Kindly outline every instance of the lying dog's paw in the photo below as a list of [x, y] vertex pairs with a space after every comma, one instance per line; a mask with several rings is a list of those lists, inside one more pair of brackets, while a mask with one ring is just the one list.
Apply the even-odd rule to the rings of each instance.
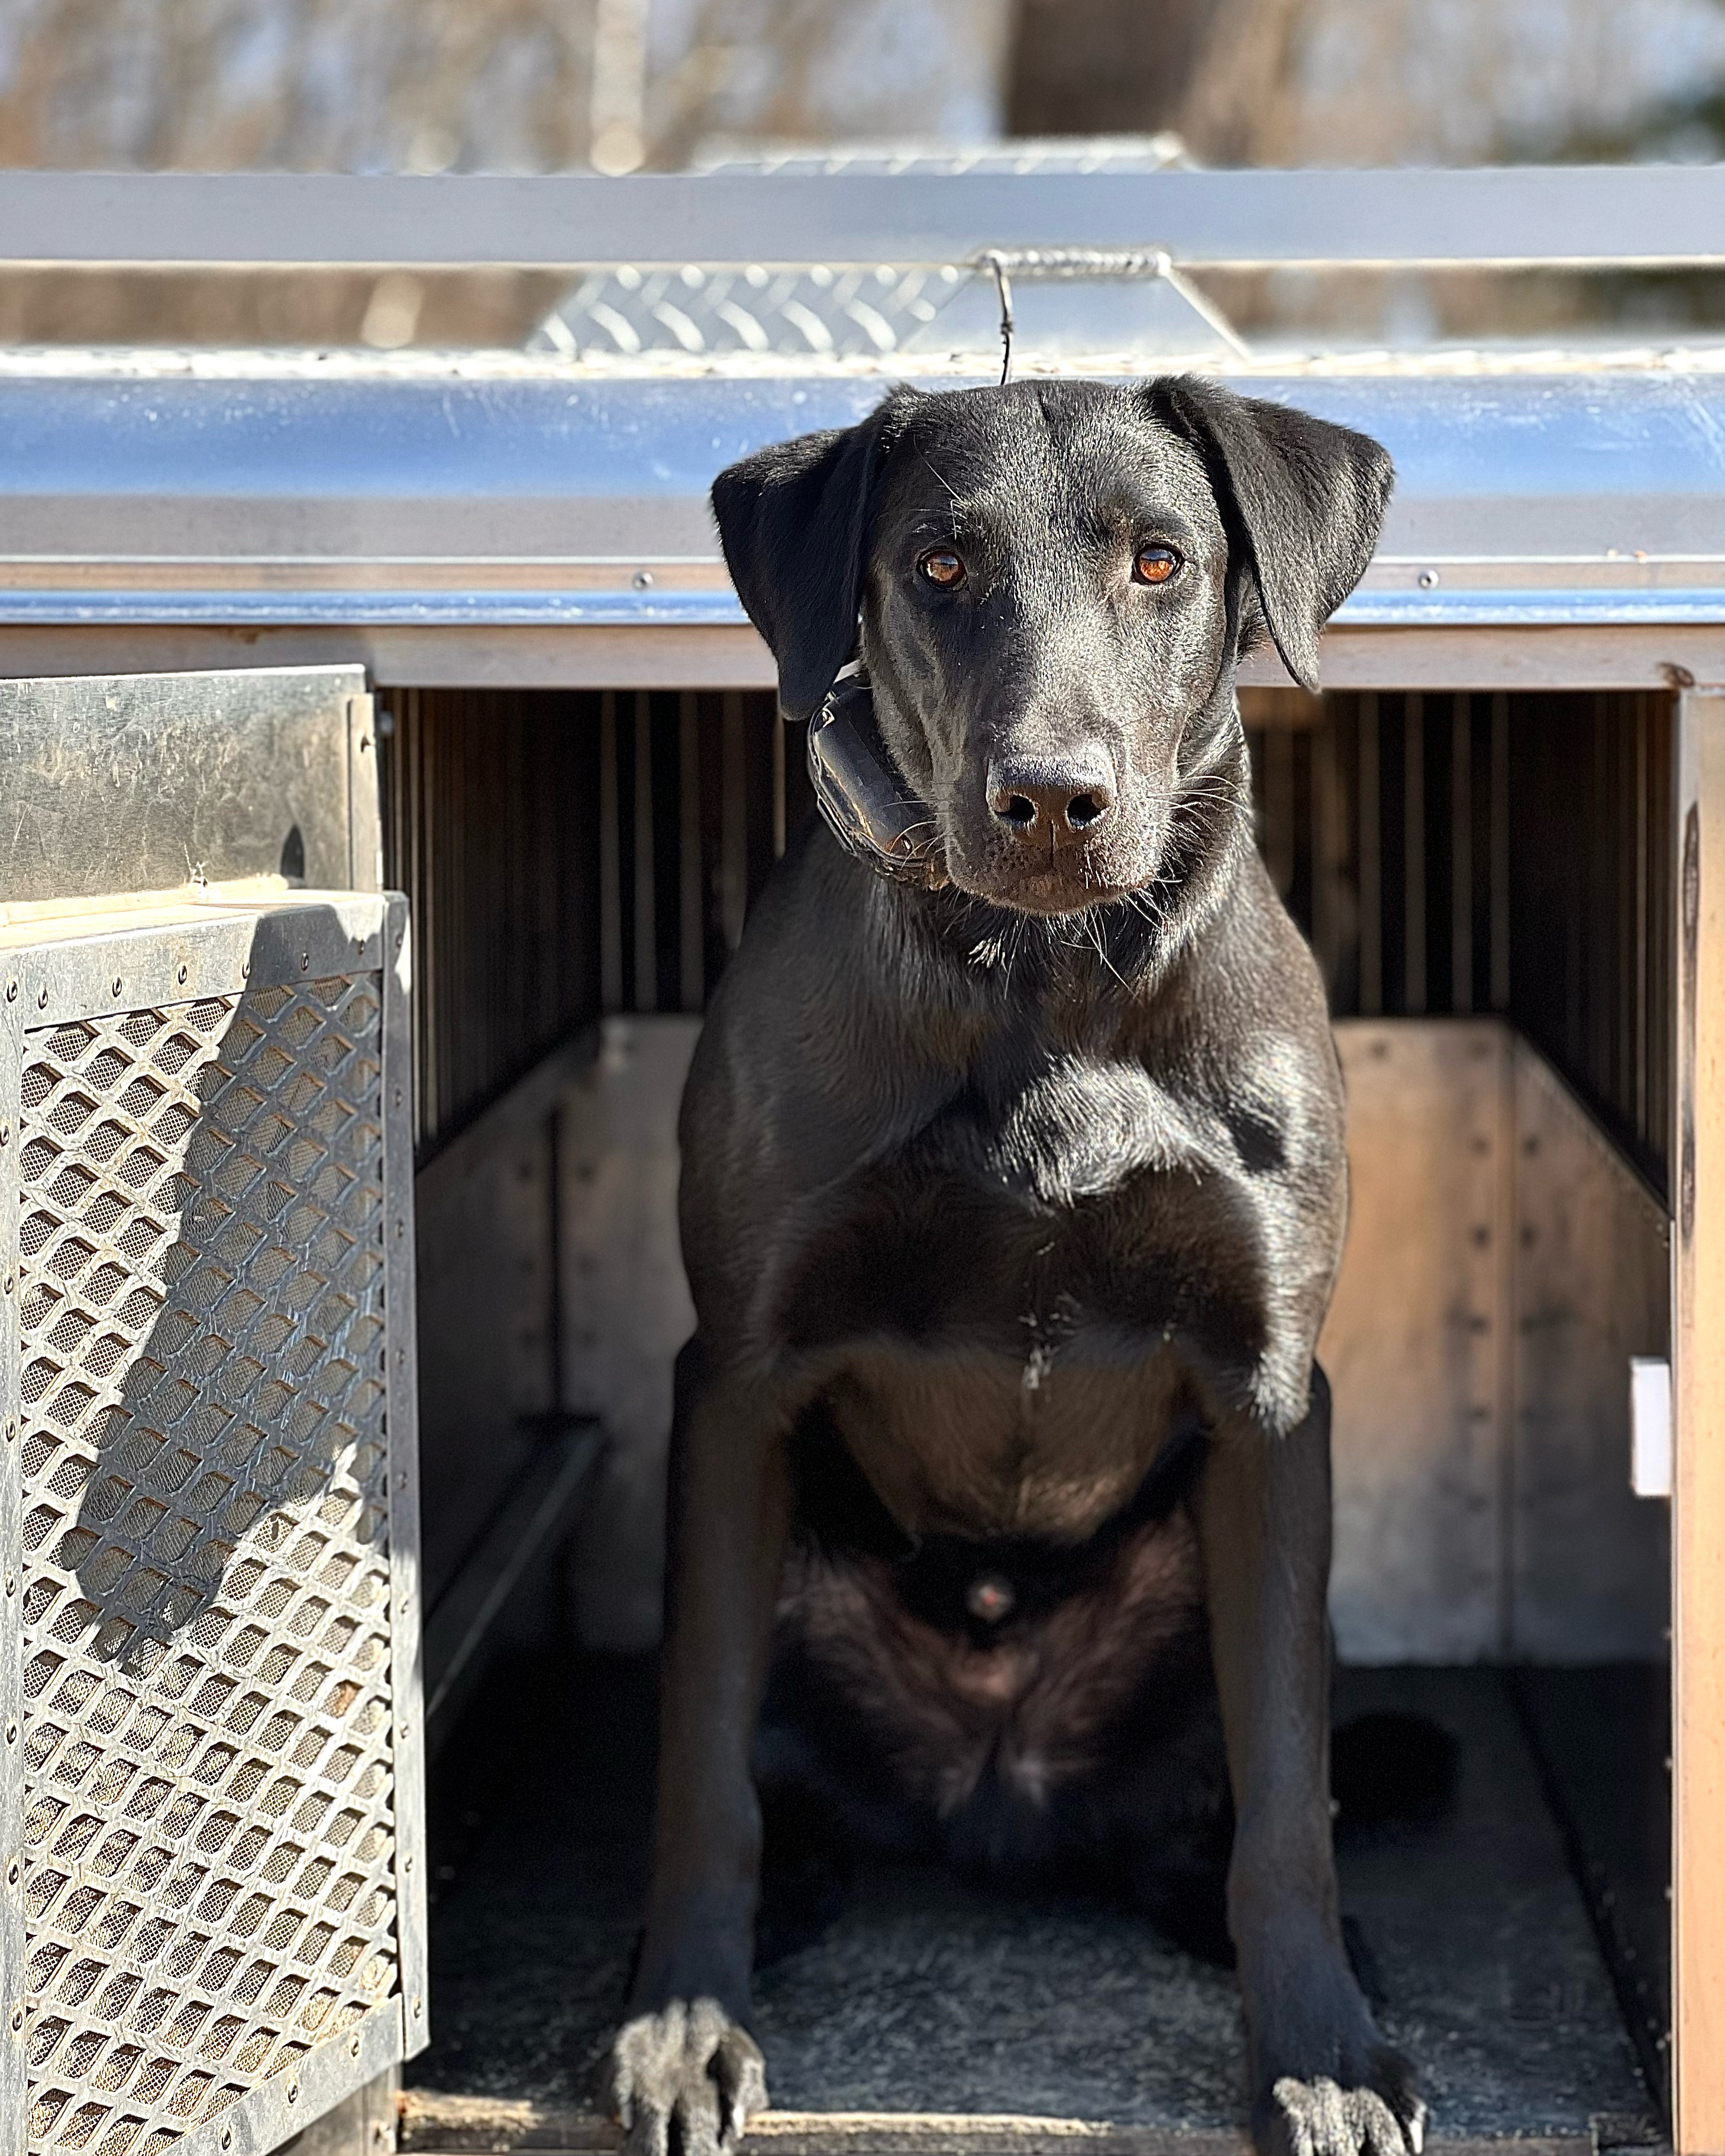
[[1260, 2138], [1278, 2156], [1420, 2156], [1424, 2141], [1425, 2105], [1414, 2089], [1406, 2063], [1385, 2047], [1378, 2087], [1343, 2087], [1325, 2076], [1303, 2082], [1286, 2076], [1274, 2084], [1266, 2133]]
[[764, 2062], [755, 2042], [711, 1999], [672, 2002], [659, 2011], [638, 2016], [624, 2025], [613, 2044], [607, 2075], [608, 2106], [624, 2129], [625, 2156], [670, 2156], [675, 2121], [678, 2156], [711, 2156], [735, 2148], [751, 2117], [766, 2106]]

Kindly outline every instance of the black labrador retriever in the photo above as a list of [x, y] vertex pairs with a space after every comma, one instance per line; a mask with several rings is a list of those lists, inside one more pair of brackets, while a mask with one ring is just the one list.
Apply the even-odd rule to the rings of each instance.
[[1255, 850], [1235, 665], [1266, 634], [1297, 681], [1316, 685], [1319, 630], [1368, 566], [1394, 475], [1378, 444], [1296, 411], [1175, 377], [1134, 387], [1044, 382], [933, 395], [896, 390], [861, 424], [763, 450], [721, 475], [712, 499], [734, 583], [776, 657], [784, 713], [814, 721], [810, 761], [826, 816], [790, 847], [710, 1009], [682, 1109], [681, 1232], [699, 1328], [678, 1363], [660, 1774], [651, 1883], [629, 2019], [613, 2046], [610, 2088], [632, 2150], [696, 2152], [733, 2141], [766, 2095], [748, 2016], [765, 1806], [801, 1790], [860, 1838], [939, 1849], [973, 1866], [1102, 1865], [1177, 1933], [1227, 1929], [1243, 1994], [1255, 2137], [1299, 2156], [1401, 2156], [1420, 2147], [1424, 2112], [1408, 2063], [1379, 2035], [1343, 1950], [1332, 1844], [1326, 1597], [1331, 1533], [1327, 1389], [1312, 1356], [1341, 1250], [1346, 1203], [1343, 1093], [1319, 975]]

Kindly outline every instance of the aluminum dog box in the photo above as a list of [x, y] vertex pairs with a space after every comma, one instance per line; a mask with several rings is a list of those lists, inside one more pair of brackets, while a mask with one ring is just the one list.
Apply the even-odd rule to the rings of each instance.
[[[570, 1929], [568, 1985], [540, 1933], [479, 1922], [474, 1907], [565, 1907], [543, 1876], [544, 1824], [507, 1825], [558, 1716], [508, 1688], [552, 1637], [625, 1656], [651, 1646], [669, 1362], [687, 1313], [671, 1229], [675, 1091], [701, 1007], [809, 792], [771, 696], [772, 666], [725, 582], [704, 501], [714, 470], [762, 442], [859, 417], [897, 372], [936, 383], [990, 378], [978, 341], [870, 357], [692, 350], [649, 233], [673, 231], [699, 279], [758, 253], [813, 305], [859, 262], [953, 266], [974, 303], [988, 249], [1058, 254], [1076, 230], [1117, 251], [1090, 274], [1165, 277], [1149, 234], [1178, 262], [1710, 259], [1712, 176], [1404, 176], [1343, 192], [1325, 177], [1174, 174], [977, 174], [978, 190], [881, 172], [645, 182], [593, 197], [573, 182], [494, 198], [489, 182], [438, 183], [454, 225], [409, 230], [389, 182], [316, 198], [354, 259], [522, 259], [551, 229], [637, 346], [469, 356], [23, 355], [0, 358], [0, 671], [18, 678], [271, 665], [363, 665], [377, 701], [386, 880], [410, 901], [429, 1740], [453, 1814], [500, 1817], [491, 1855], [454, 1830], [432, 1934], [449, 1939], [405, 2130], [417, 2147], [596, 2145], [578, 2069], [610, 2012], [614, 1917]], [[1323, 698], [1301, 696], [1260, 660], [1244, 696], [1266, 856], [1326, 970], [1350, 1089], [1355, 1219], [1324, 1352], [1337, 1390], [1336, 1631], [1358, 1704], [1416, 1697], [1465, 1734], [1461, 1840], [1367, 1852], [1358, 1890], [1385, 1916], [1387, 2015], [1419, 2025], [1440, 2138], [1535, 2134], [1578, 2151], [1661, 2134], [1699, 2156], [1725, 2143], [1725, 1870], [1715, 1826], [1725, 1727], [1712, 1558], [1725, 1533], [1712, 1337], [1725, 1290], [1718, 867], [1725, 855], [1725, 378], [1716, 354], [1647, 352], [1240, 358], [1194, 335], [1182, 350], [1018, 357], [1121, 375], [1194, 362], [1378, 435], [1400, 472], [1381, 552], [1325, 640]], [[1224, 2084], [1097, 2103], [1037, 2066], [1034, 2016], [1006, 2049], [922, 2029], [929, 2112], [957, 2141], [1009, 2132], [984, 2114], [1054, 2112], [1150, 2138], [1236, 2129]], [[815, 2145], [897, 2145], [879, 2085], [796, 2037], [853, 1989], [878, 2023], [901, 1969], [845, 1930], [773, 1993], [795, 2118], [772, 2128]], [[313, 213], [290, 183], [181, 187], [184, 259], [300, 259]], [[1189, 2061], [1233, 2039], [1202, 2014], [1175, 2025]], [[1087, 2020], [1105, 2029], [1118, 1968], [1101, 1944]], [[503, 1738], [521, 1747], [511, 1789], [472, 1784]], [[960, 1921], [950, 1910], [916, 1936], [940, 1968]], [[523, 1994], [507, 1940], [547, 1976]]]

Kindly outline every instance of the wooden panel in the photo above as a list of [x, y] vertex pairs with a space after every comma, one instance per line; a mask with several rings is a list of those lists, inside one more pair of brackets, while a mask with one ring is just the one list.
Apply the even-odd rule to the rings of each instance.
[[1673, 1548], [1674, 1975], [1673, 2082], [1676, 2144], [1681, 2156], [1721, 2156], [1725, 2150], [1725, 696], [1693, 694], [1680, 701], [1676, 825], [1679, 897], [1677, 1157], [1675, 1260]]
[[1508, 1643], [1517, 1658], [1569, 1663], [1663, 1658], [1669, 1614], [1669, 1513], [1663, 1503], [1635, 1498], [1630, 1485], [1629, 1358], [1668, 1353], [1669, 1235], [1666, 1214], [1538, 1052], [1518, 1040], [1514, 1049], [1515, 1135], [1513, 1277], [1514, 1417], [1511, 1433]]
[[558, 1128], [563, 1407], [603, 1419], [610, 1443], [575, 1549], [572, 1584], [578, 1635], [588, 1647], [636, 1652], [657, 1642], [660, 1618], [665, 1477], [674, 1358], [694, 1327], [676, 1230], [677, 1107], [700, 1022], [690, 1017], [608, 1018], [598, 1059], [563, 1098]]
[[1342, 1658], [1364, 1663], [1493, 1658], [1503, 1643], [1502, 1516], [1506, 1359], [1509, 1053], [1507, 1030], [1493, 1020], [1387, 1024], [1359, 1020], [1336, 1029], [1348, 1089], [1352, 1215], [1341, 1278], [1318, 1350], [1335, 1392], [1336, 1544], [1331, 1604]]
[[449, 1146], [415, 1179], [423, 1530], [426, 1608], [432, 1609], [491, 1512], [529, 1463], [538, 1440], [533, 1424], [557, 1405], [552, 1116], [559, 1093], [592, 1055], [591, 1038], [553, 1054]]
[[[1250, 2156], [1250, 2144], [1243, 2133], [1109, 2124], [1087, 2119], [1005, 2115], [802, 2112], [768, 2109], [749, 2122], [748, 2144], [788, 2156]], [[466, 2152], [561, 2152], [563, 2156], [610, 2156], [621, 2144], [621, 2131], [609, 2118], [551, 2102], [526, 2099], [454, 2095], [415, 2088], [401, 2097], [401, 2149], [418, 2156], [466, 2156]], [[1428, 2138], [1427, 2156], [1483, 2156], [1500, 2149], [1517, 2156], [1594, 2156], [1596, 2140], [1580, 2134], [1516, 2138], [1510, 2121], [1503, 2139]]]

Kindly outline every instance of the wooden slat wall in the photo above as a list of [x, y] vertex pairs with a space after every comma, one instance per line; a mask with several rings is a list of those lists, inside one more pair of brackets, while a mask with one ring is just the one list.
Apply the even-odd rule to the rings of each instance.
[[1507, 1014], [1565, 1075], [1644, 1178], [1663, 1192], [1669, 1144], [1671, 893], [1670, 870], [1671, 699], [1643, 694], [1348, 693], [1318, 699], [1244, 691], [1260, 842], [1283, 899], [1312, 940], [1337, 1017]]
[[[1345, 693], [1321, 697], [1245, 690], [1259, 838], [1279, 890], [1313, 943], [1338, 1018], [1507, 1014], [1563, 1071], [1645, 1178], [1662, 1192], [1669, 1142], [1671, 700], [1642, 694]], [[387, 874], [415, 901], [421, 1144], [433, 1151], [557, 1040], [601, 1012], [701, 1010], [788, 832], [811, 808], [800, 730], [781, 727], [771, 695], [738, 691], [459, 692], [394, 691], [385, 748]]]

